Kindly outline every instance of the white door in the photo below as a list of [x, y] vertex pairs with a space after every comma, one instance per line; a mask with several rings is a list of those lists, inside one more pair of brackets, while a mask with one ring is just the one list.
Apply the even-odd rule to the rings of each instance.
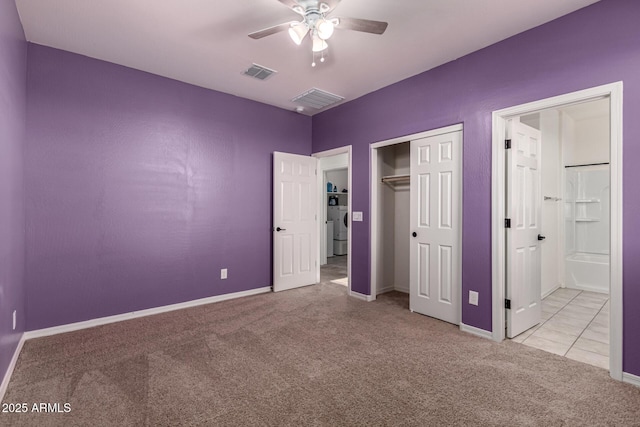
[[274, 277], [273, 287], [274, 291], [280, 291], [316, 283], [317, 273], [317, 232], [317, 159], [312, 157], [284, 153], [274, 152], [274, 166], [273, 207]]
[[461, 260], [461, 238], [462, 178], [461, 174], [462, 132], [458, 131], [411, 141], [411, 162], [410, 230], [412, 234], [410, 250], [410, 310], [456, 324], [460, 324]]
[[506, 229], [506, 297], [510, 307], [506, 310], [507, 328], [507, 337], [512, 338], [539, 323], [541, 318], [541, 254], [538, 237], [541, 232], [541, 197], [540, 193], [541, 183], [541, 144], [540, 131], [521, 123], [516, 118], [507, 124], [507, 138], [511, 140], [511, 148], [506, 150], [507, 169], [506, 178], [507, 187], [506, 208], [506, 217], [510, 222], [510, 227]]

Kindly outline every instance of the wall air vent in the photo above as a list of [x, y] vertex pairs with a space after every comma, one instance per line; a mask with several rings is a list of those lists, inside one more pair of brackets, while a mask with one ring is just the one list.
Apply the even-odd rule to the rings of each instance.
[[244, 75], [255, 78], [261, 80], [265, 80], [275, 73], [276, 71], [254, 63], [252, 66], [243, 72]]
[[316, 88], [313, 88], [292, 99], [292, 102], [308, 107], [319, 109], [329, 106], [344, 100], [345, 98]]

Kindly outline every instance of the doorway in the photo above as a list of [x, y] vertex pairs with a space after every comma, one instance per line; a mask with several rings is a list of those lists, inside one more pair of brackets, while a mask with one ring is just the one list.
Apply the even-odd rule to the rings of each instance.
[[313, 154], [318, 159], [318, 233], [319, 237], [318, 262], [320, 266], [317, 279], [318, 283], [344, 286], [347, 294], [352, 295], [350, 279], [351, 275], [351, 254], [352, 242], [351, 223], [352, 197], [351, 190], [352, 186], [351, 169], [351, 146], [347, 146]]
[[[610, 376], [622, 380], [622, 145], [622, 83], [616, 83], [493, 112], [492, 179], [492, 213], [493, 339], [501, 342], [506, 336], [515, 337], [525, 328], [533, 338], [533, 331], [542, 322], [548, 335], [567, 336], [568, 330], [558, 331], [557, 325], [578, 322], [574, 319], [567, 320], [570, 314], [581, 316], [583, 324], [587, 310], [593, 316], [580, 331], [573, 327], [569, 334], [576, 334], [574, 342], [555, 347], [555, 353], [570, 356], [582, 352], [586, 342], [593, 346], [608, 345]], [[609, 343], [596, 343], [588, 327], [595, 324], [608, 325]], [[585, 118], [585, 114], [593, 116], [582, 131], [573, 125]], [[591, 142], [599, 134], [600, 145]], [[539, 129], [546, 129], [548, 141]], [[521, 141], [516, 141], [520, 134], [527, 136]], [[530, 340], [537, 341], [525, 336], [515, 339]], [[548, 167], [540, 167], [541, 159]], [[551, 238], [545, 242], [547, 230]], [[609, 264], [601, 263], [605, 257]]]
[[371, 299], [384, 292], [408, 292], [409, 310], [458, 325], [460, 324], [461, 303], [462, 145], [462, 124], [447, 127], [371, 144]]

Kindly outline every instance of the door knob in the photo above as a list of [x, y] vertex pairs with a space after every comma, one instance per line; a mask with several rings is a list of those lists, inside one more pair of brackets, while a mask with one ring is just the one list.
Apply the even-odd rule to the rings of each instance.
[[417, 237], [417, 233], [415, 232], [413, 232], [412, 235], [413, 237]]
[[277, 227], [276, 230], [278, 232], [282, 231], [286, 231], [287, 230], [279, 227]]
[[545, 240], [546, 236], [542, 235], [543, 234], [538, 234], [537, 239], [540, 241]]

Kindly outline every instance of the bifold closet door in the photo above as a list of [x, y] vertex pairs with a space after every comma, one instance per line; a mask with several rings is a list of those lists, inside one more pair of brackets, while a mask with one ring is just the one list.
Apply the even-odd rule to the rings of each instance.
[[412, 235], [410, 247], [410, 310], [455, 324], [460, 324], [461, 295], [461, 260], [462, 178], [461, 162], [462, 150], [462, 130], [411, 141], [411, 164], [410, 231]]

